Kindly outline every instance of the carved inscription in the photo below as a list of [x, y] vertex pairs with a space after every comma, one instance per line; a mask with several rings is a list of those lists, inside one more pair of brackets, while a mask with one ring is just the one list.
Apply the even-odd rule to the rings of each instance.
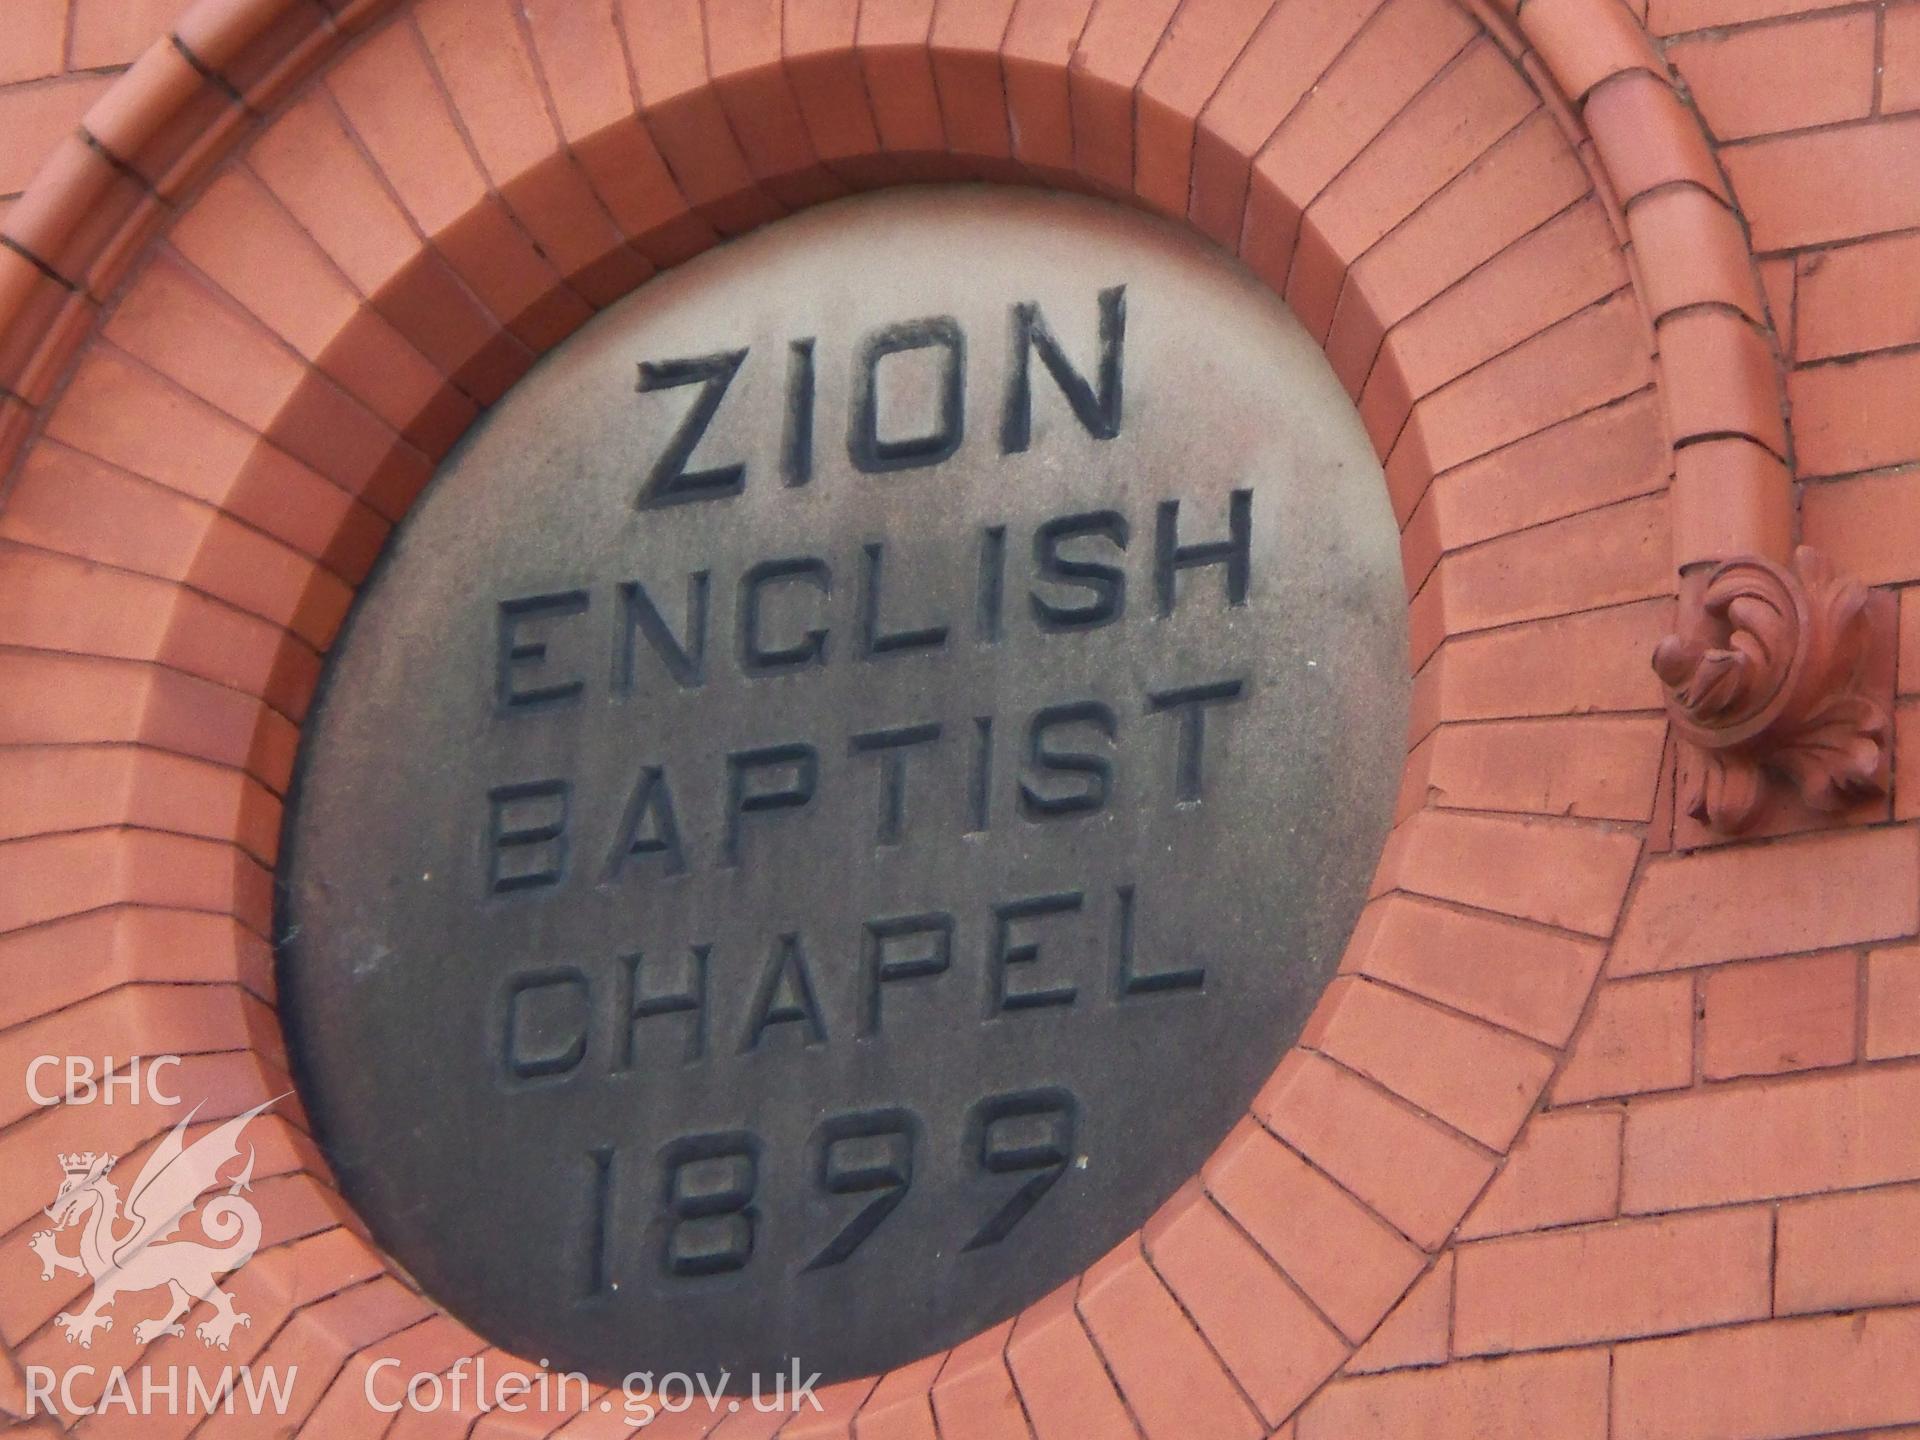
[[[610, 713], [639, 693], [911, 660], [960, 646], [999, 647], [1022, 637], [1068, 645], [1075, 632], [1171, 618], [1182, 604], [1242, 608], [1252, 586], [1254, 491], [1240, 486], [1209, 516], [1175, 495], [1138, 508], [1066, 511], [1021, 528], [993, 519], [974, 528], [965, 592], [929, 588], [875, 539], [831, 553], [774, 554], [723, 570], [706, 564], [499, 598], [490, 617], [496, 723], [566, 725], [569, 714]], [[1250, 698], [1246, 672], [1146, 687], [1130, 707], [1072, 693], [1014, 713], [898, 713], [834, 734], [806, 728], [771, 743], [690, 758], [666, 746], [636, 754], [616, 827], [585, 830], [574, 809], [577, 788], [607, 784], [607, 775], [512, 774], [487, 788], [479, 898], [488, 903], [537, 904], [547, 891], [670, 883], [694, 873], [786, 866], [795, 850], [907, 847], [931, 833], [985, 838], [999, 826], [1087, 823], [1112, 806], [1123, 766], [1160, 766], [1166, 804], [1191, 807], [1231, 777], [1208, 719]], [[1206, 991], [1204, 960], [1143, 961], [1136, 946], [1137, 886], [1130, 878], [1097, 893], [1072, 888], [997, 898], [969, 913], [956, 906], [768, 936], [763, 954], [724, 954], [702, 933], [650, 936], [642, 947], [504, 975], [499, 987], [498, 1070], [509, 1090], [673, 1066], [722, 1070], [735, 1059], [778, 1047], [885, 1045], [888, 988], [944, 981], [954, 1024], [1002, 1025], [1031, 1010], [1150, 1003]], [[1080, 1095], [1046, 1085], [983, 1097], [934, 1123], [905, 1105], [848, 1112], [825, 1119], [804, 1146], [817, 1193], [870, 1197], [796, 1269], [802, 1275], [845, 1263], [908, 1193], [928, 1131], [955, 1137], [978, 1174], [1027, 1176], [967, 1233], [928, 1238], [971, 1251], [1003, 1241], [1071, 1163]], [[631, 1244], [615, 1222], [626, 1186], [661, 1196], [655, 1256], [662, 1276], [696, 1280], [753, 1263], [765, 1138], [745, 1129], [679, 1136], [648, 1156], [595, 1144], [580, 1173], [591, 1198], [582, 1298], [609, 1295]], [[965, 443], [966, 332], [950, 315], [882, 325], [854, 347], [845, 458], [864, 475], [941, 465]], [[1090, 438], [1114, 440], [1124, 421], [1126, 286], [1096, 294], [1098, 353], [1084, 373], [1065, 352], [1038, 303], [1011, 305], [1002, 410], [992, 433], [1004, 455], [1032, 445], [1033, 385], [1044, 374]], [[687, 392], [636, 499], [641, 508], [732, 501], [758, 480], [745, 460], [696, 461], [752, 349], [639, 362], [636, 393]], [[805, 486], [815, 473], [817, 341], [807, 336], [788, 343], [779, 483]], [[920, 354], [932, 368], [925, 427], [896, 436], [880, 420], [885, 368]], [[1047, 935], [1091, 927], [1105, 956], [1100, 984], [1087, 987], [1051, 963]], [[854, 786], [856, 830], [821, 834], [823, 784]], [[852, 993], [820, 983], [819, 966], [855, 960], [859, 979]], [[1008, 593], [1009, 541], [1032, 557], [1026, 587]], [[822, 753], [857, 762], [824, 780]]]
[[1244, 1115], [1338, 963], [1389, 818], [1405, 729], [1403, 591], [1392, 514], [1362, 426], [1312, 341], [1230, 263], [1136, 217], [1056, 196], [1000, 196], [992, 224], [962, 191], [831, 206], [726, 245], [651, 283], [548, 356], [475, 428], [408, 516], [342, 633], [308, 727], [282, 867], [283, 991], [303, 1094], [345, 1193], [427, 1292], [493, 1343], [611, 1380], [636, 1367], [768, 1376], [797, 1360], [831, 1380], [878, 1372], [961, 1342], [1070, 1280], [1149, 1218]]

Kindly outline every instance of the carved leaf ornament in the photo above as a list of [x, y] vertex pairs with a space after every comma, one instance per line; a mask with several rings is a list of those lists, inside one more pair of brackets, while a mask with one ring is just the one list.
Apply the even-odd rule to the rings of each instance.
[[1871, 639], [1866, 586], [1841, 574], [1817, 551], [1801, 545], [1788, 569], [1758, 556], [1736, 557], [1714, 567], [1697, 601], [1687, 606], [1679, 630], [1657, 645], [1652, 663], [1665, 689], [1666, 706], [1678, 737], [1701, 750], [1706, 762], [1692, 794], [1680, 797], [1690, 815], [1722, 833], [1738, 834], [1752, 827], [1765, 812], [1772, 787], [1789, 783], [1813, 809], [1831, 813], [1884, 790], [1888, 715], [1865, 691], [1864, 674]]

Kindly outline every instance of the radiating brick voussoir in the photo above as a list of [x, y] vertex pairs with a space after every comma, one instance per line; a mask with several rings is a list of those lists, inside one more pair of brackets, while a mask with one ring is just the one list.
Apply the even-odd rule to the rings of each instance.
[[[1496, 46], [1481, 38], [1469, 41], [1396, 115], [1367, 118], [1385, 122], [1337, 173], [1327, 174], [1328, 161], [1306, 167], [1297, 250], [1291, 255], [1285, 274], [1253, 244], [1257, 205], [1250, 203], [1244, 257], [1256, 272], [1280, 289], [1315, 339], [1325, 343], [1345, 280], [1346, 267], [1520, 124], [1537, 105], [1537, 97]], [[1255, 168], [1265, 175], [1272, 155], [1287, 146], [1289, 126], [1283, 126]], [[1365, 93], [1371, 82], [1363, 71], [1348, 82]]]
[[1025, 1402], [1035, 1440], [1139, 1440], [1139, 1433], [1073, 1303], [1081, 1282], [1078, 1278], [1025, 1309], [1017, 1319], [1006, 1349], [1009, 1368]]
[[440, 1374], [459, 1359], [476, 1355], [486, 1346], [484, 1340], [441, 1312], [357, 1350], [333, 1379], [299, 1431], [324, 1440], [337, 1436], [352, 1440], [373, 1440], [388, 1433], [395, 1412], [404, 1404], [406, 1385], [413, 1376]]
[[1352, 394], [1363, 385], [1385, 331], [1573, 202], [1588, 189], [1588, 176], [1549, 114], [1541, 113], [1527, 119], [1423, 204], [1409, 218], [1351, 265], [1327, 341], [1327, 355]]
[[[116, 323], [109, 337], [89, 349], [47, 419], [46, 436], [122, 469], [219, 507], [315, 558], [346, 579], [356, 580], [369, 569], [390, 527], [429, 476], [428, 462], [327, 379], [298, 362], [237, 307], [188, 305], [173, 311], [188, 322], [182, 330]], [[115, 321], [152, 315], [152, 283], [167, 272], [157, 263], [124, 299]], [[242, 372], [207, 366], [205, 351], [183, 342], [200, 335], [219, 338], [213, 354], [230, 354]]]
[[329, 263], [314, 241], [279, 208], [263, 185], [248, 172], [235, 170], [222, 174], [175, 226], [169, 238], [180, 253], [211, 281], [349, 395], [356, 404], [429, 460], [445, 452], [477, 415], [477, 408], [433, 363], [375, 311]]
[[[183, 1055], [177, 1072], [199, 1098], [197, 1110], [184, 1103], [168, 1114], [140, 1116], [103, 1130], [92, 1138], [111, 1142], [120, 1169], [136, 1175], [186, 1117], [181, 1139], [188, 1146], [216, 1130], [224, 1121], [268, 1101], [268, 1108], [251, 1123], [247, 1135], [264, 1201], [280, 1194], [290, 1201], [286, 1213], [263, 1214], [262, 1249], [308, 1235], [339, 1229], [365, 1238], [364, 1228], [327, 1177], [327, 1164], [309, 1132], [309, 1121], [287, 1093], [287, 1071], [240, 1048]], [[25, 1229], [44, 1225], [46, 1216], [35, 1206], [21, 1220], [9, 1215], [5, 1246], [0, 1246], [0, 1278], [6, 1299], [0, 1306], [0, 1335], [13, 1344], [45, 1328], [60, 1309], [69, 1307], [90, 1289], [91, 1279], [84, 1274], [50, 1283], [22, 1284], [39, 1263], [23, 1243]], [[88, 1105], [68, 1101], [37, 1112], [1, 1141], [23, 1155], [32, 1140], [83, 1122]], [[125, 1056], [115, 1058], [113, 1074], [102, 1079], [117, 1086], [113, 1102], [118, 1109], [141, 1102], [135, 1096], [137, 1075]], [[47, 1161], [36, 1156], [29, 1170], [41, 1170]], [[34, 1178], [27, 1178], [27, 1195], [40, 1188]], [[172, 1085], [175, 1071], [168, 1067], [163, 1085]]]
[[296, 735], [290, 722], [252, 697], [153, 663], [23, 650], [0, 655], [0, 743], [12, 745], [97, 744], [146, 744], [163, 751], [200, 758], [249, 773], [279, 795], [290, 780]]
[[[777, 1433], [781, 1440], [851, 1440], [851, 1422], [877, 1381], [869, 1377], [819, 1387], [813, 1394], [818, 1407], [808, 1406], [784, 1422]], [[561, 1433], [567, 1440], [574, 1440], [575, 1427], [569, 1427]], [[579, 1440], [600, 1440], [597, 1435], [582, 1435]]]
[[779, 216], [783, 208], [757, 183], [709, 80], [704, 17], [698, 0], [669, 0], [665, 3], [619, 0], [615, 13], [620, 17], [642, 117], [673, 174], [679, 179], [689, 198], [722, 233], [740, 233]]
[[[96, 1080], [88, 1078], [78, 1093], [63, 1080], [63, 1065], [43, 1063], [41, 1057], [83, 1057], [93, 1062], [92, 1076], [106, 1075], [127, 1067], [133, 1057], [184, 1056], [250, 1050], [282, 1070], [288, 1061], [271, 1011], [258, 999], [234, 984], [185, 985], [137, 983], [116, 988], [13, 1028], [0, 1038], [0, 1056], [7, 1074], [22, 1076], [43, 1096], [55, 1095], [62, 1104], [88, 1104]], [[32, 1114], [42, 1102], [23, 1083], [0, 1098], [0, 1128]]]
[[322, 82], [413, 222], [507, 328], [535, 351], [544, 351], [584, 322], [592, 312], [515, 221], [480, 171], [432, 72], [423, 42], [412, 25], [397, 23], [378, 32], [325, 72]]
[[0, 544], [0, 644], [134, 660], [157, 659], [203, 678], [261, 698], [292, 719], [301, 717], [318, 677], [319, 659], [313, 650], [279, 627], [167, 582], [102, 567], [49, 552]]
[[1441, 557], [1409, 607], [1410, 651], [1419, 665], [1446, 639], [1515, 622], [1583, 612], [1671, 593], [1673, 568], [1671, 533], [1666, 496], [1653, 494], [1544, 523], [1535, 529], [1494, 539]]
[[1172, 1440], [1196, 1430], [1221, 1440], [1255, 1440], [1267, 1429], [1227, 1370], [1149, 1264], [1137, 1235], [1089, 1268], [1081, 1286], [1076, 1309], [1148, 1440]]
[[1184, 1187], [1146, 1224], [1143, 1239], [1149, 1263], [1183, 1307], [1269, 1427], [1292, 1413], [1349, 1355], [1351, 1347], [1251, 1240], [1219, 1209], [1196, 1180]]
[[141, 747], [73, 745], [50, 750], [0, 749], [0, 789], [9, 795], [9, 806], [0, 819], [0, 841], [131, 824], [138, 828], [233, 842], [269, 867], [277, 857], [281, 808], [278, 799], [240, 771]]
[[1403, 815], [1428, 802], [1440, 807], [1643, 823], [1651, 819], [1665, 736], [1664, 720], [1651, 716], [1611, 716], [1599, 715], [1441, 724], [1423, 742], [1418, 775], [1410, 755], [1408, 775], [1418, 788], [1403, 786]]
[[[285, 1418], [296, 1427], [305, 1419], [354, 1353], [421, 1321], [432, 1309], [431, 1303], [389, 1276], [382, 1276], [297, 1308], [260, 1354], [258, 1368], [276, 1367], [292, 1375]], [[237, 1410], [234, 1415], [216, 1414], [203, 1421], [200, 1440], [248, 1440], [249, 1417]]]
[[715, 242], [716, 234], [708, 220], [691, 207], [637, 110], [618, 21], [612, 6], [582, 6], [547, 0], [522, 7], [532, 38], [534, 52], [564, 140], [616, 224], [639, 251], [661, 266], [680, 262]]
[[1201, 1170], [1201, 1186], [1210, 1198], [1353, 1345], [1363, 1340], [1405, 1291], [1424, 1263], [1422, 1252], [1390, 1223], [1251, 1117], [1238, 1124]]
[[[1241, 259], [1277, 290], [1285, 292], [1303, 240], [1303, 218], [1352, 166], [1365, 172], [1343, 186], [1351, 233], [1354, 203], [1385, 200], [1422, 205], [1431, 197], [1421, 192], [1440, 183], [1434, 172], [1459, 158], [1460, 139], [1483, 132], [1484, 107], [1469, 103], [1457, 77], [1449, 95], [1442, 80], [1458, 64], [1493, 78], [1487, 94], [1498, 106], [1526, 98], [1525, 85], [1485, 67], [1495, 53], [1481, 44], [1471, 16], [1454, 0], [1387, 0], [1373, 14], [1315, 13], [1304, 37], [1310, 47], [1339, 39], [1355, 19], [1364, 23], [1336, 55], [1307, 50], [1304, 60], [1327, 67], [1280, 117], [1270, 136], [1256, 147], [1244, 196], [1244, 218], [1232, 213]], [[1328, 246], [1316, 211], [1306, 259], [1314, 274], [1314, 306], [1307, 323], [1316, 336], [1330, 328], [1326, 305], [1331, 297], [1335, 314], [1352, 287], [1331, 270], [1356, 265], [1370, 246], [1350, 234]], [[1422, 126], [1406, 118], [1424, 99], [1427, 115], [1449, 111], [1449, 142], [1435, 148], [1407, 142]], [[1304, 72], [1304, 62], [1269, 60], [1284, 81], [1283, 100]], [[1196, 151], [1196, 223], [1204, 229], [1215, 222], [1198, 208], [1202, 158], [1219, 159], [1219, 150]], [[1356, 300], [1368, 329], [1384, 328], [1385, 321], [1372, 315], [1372, 298], [1363, 289]], [[1365, 376], [1354, 375], [1348, 383], [1355, 393]], [[1261, 114], [1243, 102], [1241, 114]], [[1231, 130], [1233, 111], [1222, 118]]]
[[1259, 1121], [1422, 1248], [1437, 1249], [1496, 1168], [1491, 1154], [1359, 1076], [1322, 1057], [1297, 1050], [1286, 1058], [1254, 1102], [1253, 1113]]
[[1359, 977], [1342, 977], [1329, 986], [1310, 1019], [1299, 1043], [1341, 1063], [1490, 1149], [1505, 1150], [1530, 1112], [1554, 1069], [1549, 1051], [1494, 1027], [1448, 1012], [1394, 989]]
[[1178, 8], [1177, 0], [1108, 0], [1096, 6], [1082, 34], [1068, 68], [1076, 169], [1098, 189], [1126, 194], [1133, 189], [1135, 173], [1135, 93]]
[[529, 236], [582, 297], [598, 308], [621, 296], [652, 274], [652, 264], [629, 246], [556, 133], [541, 78], [512, 6], [500, 0], [475, 0], [450, 6], [442, 0], [422, 0], [409, 8], [436, 71], [483, 172]]
[[1651, 341], [1634, 298], [1625, 290], [1569, 316], [1429, 394], [1418, 403], [1386, 462], [1389, 490], [1398, 514], [1409, 515], [1433, 476], [1530, 437], [1567, 418], [1622, 400], [1644, 388], [1655, 378]]
[[117, 827], [22, 839], [0, 844], [0, 933], [40, 924], [116, 904], [132, 903], [233, 915], [260, 936], [270, 933], [271, 874], [234, 845], [161, 832]]
[[1514, 241], [1432, 299], [1388, 328], [1372, 369], [1358, 389], [1362, 420], [1382, 451], [1390, 447], [1414, 402], [1454, 379], [1626, 286], [1629, 277], [1600, 204], [1590, 199], [1566, 209]]
[[816, 151], [782, 54], [782, 7], [767, 0], [705, 0], [710, 81], [754, 175], [782, 204], [795, 209], [845, 193], [845, 183], [824, 164]]
[[270, 1004], [274, 997], [272, 956], [265, 940], [227, 916], [120, 904], [0, 936], [0, 962], [10, 974], [25, 975], [31, 966], [35, 983], [15, 985], [0, 1001], [0, 1027], [10, 1027], [128, 984], [205, 984], [225, 981], [237, 983]]
[[980, 1440], [1028, 1440], [1029, 1432], [1019, 1396], [1005, 1358], [1005, 1350], [1015, 1322], [1010, 1320], [986, 1329], [954, 1348], [932, 1387], [931, 1402], [936, 1427], [942, 1435], [976, 1437]]
[[1198, 114], [1223, 80], [1256, 28], [1274, 8], [1269, 0], [1216, 0], [1212, 4], [1188, 7], [1176, 14], [1138, 80], [1133, 101], [1135, 135], [1132, 182], [1134, 193], [1152, 208], [1172, 218], [1185, 219], [1192, 188], [1192, 158]]
[[1419, 813], [1397, 828], [1390, 840], [1373, 887], [1378, 894], [1395, 888], [1599, 938], [1611, 934], [1641, 849], [1636, 833], [1577, 821], [1465, 814], [1435, 810]]
[[318, 651], [330, 644], [353, 597], [347, 583], [309, 558], [218, 510], [152, 482], [125, 475], [65, 447], [42, 444], [27, 459], [5, 511], [0, 513], [0, 538], [182, 584], [225, 601], [253, 616], [290, 630]]
[[929, 51], [939, 106], [949, 146], [957, 154], [994, 162], [1011, 160], [1013, 135], [999, 49], [1015, 8], [1015, 0], [977, 0], [973, 4], [936, 6], [929, 38]]
[[1673, 600], [1664, 598], [1524, 624], [1466, 637], [1448, 639], [1415, 678], [1410, 735], [1415, 744], [1440, 723], [1592, 713], [1655, 712], [1661, 704], [1658, 680], [1645, 658], [1671, 627]]
[[781, 7], [782, 49], [786, 71], [815, 151], [831, 167], [872, 157], [881, 146], [876, 118], [868, 96], [860, 57], [855, 47], [858, 19], [858, 0], [827, 0], [823, 3], [801, 7]]
[[1397, 891], [1374, 900], [1364, 912], [1341, 964], [1342, 972], [1369, 976], [1547, 1045], [1563, 1045], [1572, 1032], [1606, 951], [1602, 943], [1480, 911], [1458, 908]]
[[948, 158], [947, 138], [928, 43], [935, 7], [932, 0], [877, 0], [861, 5], [854, 40], [882, 152], [889, 155], [920, 156], [936, 166]]
[[324, 90], [308, 90], [252, 141], [243, 160], [369, 303], [469, 396], [484, 405], [496, 399], [533, 363], [531, 353], [456, 275], [443, 256], [421, 239], [351, 135]]
[[[1392, 4], [1342, 4], [1335, 0], [1311, 0], [1307, 5], [1270, 11], [1201, 112], [1195, 132], [1190, 220], [1201, 232], [1238, 251], [1256, 224], [1249, 191], [1256, 159], [1303, 100], [1321, 84], [1350, 94], [1349, 81], [1335, 61], [1356, 37], [1371, 34], [1385, 19]], [[1292, 196], [1295, 209], [1303, 208], [1310, 195]]]
[[1054, 5], [1018, 4], [1011, 16], [1000, 48], [1015, 159], [1037, 174], [1052, 179], [1073, 175], [1073, 131], [1067, 66], [1074, 46], [1094, 6], [1094, 0], [1066, 0]]
[[[138, 1387], [140, 1368], [170, 1379], [183, 1389], [196, 1382], [216, 1392], [230, 1371], [252, 1362], [295, 1309], [365, 1280], [381, 1263], [376, 1253], [348, 1231], [335, 1227], [264, 1248], [220, 1282], [250, 1323], [236, 1328], [225, 1350], [205, 1344], [189, 1329], [183, 1335], [163, 1336], [144, 1347], [107, 1335], [115, 1360], [135, 1372], [131, 1382]], [[199, 1415], [183, 1402], [175, 1410], [136, 1415], [103, 1403], [87, 1427], [105, 1440], [183, 1440], [198, 1423]], [[100, 1403], [108, 1366], [73, 1386], [77, 1403]], [[58, 1356], [40, 1347], [57, 1344], [64, 1351], [66, 1342], [42, 1340], [27, 1350], [43, 1362]]]
[[[1655, 391], [1650, 388], [1558, 422], [1502, 448], [1436, 476], [1407, 521], [1402, 543], [1409, 593], [1415, 593], [1433, 564], [1445, 553], [1664, 488], [1673, 463]], [[1557, 477], [1552, 487], [1537, 483], [1542, 472]]]
[[[882, 1374], [853, 1417], [851, 1440], [936, 1440], [931, 1394], [933, 1383], [945, 1367], [946, 1352], [939, 1352]], [[697, 1426], [688, 1433], [708, 1434], [708, 1427]]]

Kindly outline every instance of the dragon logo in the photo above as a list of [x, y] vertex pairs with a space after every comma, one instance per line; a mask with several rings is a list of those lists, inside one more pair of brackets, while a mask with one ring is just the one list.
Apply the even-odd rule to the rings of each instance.
[[[250, 1325], [250, 1316], [236, 1310], [232, 1295], [216, 1287], [215, 1278], [241, 1266], [256, 1252], [261, 1232], [258, 1211], [242, 1194], [251, 1188], [254, 1150], [224, 1190], [199, 1207], [199, 1228], [212, 1244], [183, 1240], [161, 1244], [179, 1228], [205, 1192], [219, 1184], [219, 1172], [240, 1154], [239, 1138], [246, 1125], [275, 1101], [270, 1100], [228, 1121], [189, 1146], [183, 1137], [199, 1106], [175, 1124], [141, 1170], [123, 1201], [110, 1175], [117, 1156], [89, 1152], [58, 1156], [65, 1178], [52, 1205], [44, 1211], [55, 1227], [37, 1232], [28, 1243], [41, 1262], [43, 1282], [62, 1270], [92, 1277], [94, 1290], [84, 1310], [55, 1316], [68, 1341], [90, 1348], [94, 1331], [113, 1328], [108, 1309], [120, 1294], [166, 1288], [170, 1298], [165, 1315], [136, 1323], [134, 1338], [144, 1345], [163, 1335], [183, 1336], [182, 1318], [198, 1301], [206, 1301], [215, 1312], [194, 1329], [203, 1344], [227, 1350], [233, 1329]], [[81, 1226], [78, 1253], [69, 1255], [58, 1249], [58, 1233]]]

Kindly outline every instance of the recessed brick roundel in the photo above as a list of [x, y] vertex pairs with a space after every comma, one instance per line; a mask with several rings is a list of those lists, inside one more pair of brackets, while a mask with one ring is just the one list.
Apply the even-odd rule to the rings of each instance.
[[1396, 530], [1365, 430], [1321, 352], [1259, 282], [1186, 232], [1101, 202], [1028, 188], [899, 188], [818, 207], [694, 261], [596, 318], [493, 408], [403, 523], [340, 641], [306, 732], [280, 892], [281, 984], [306, 1099], [346, 1195], [428, 1291], [487, 1334], [611, 1378], [645, 1354], [661, 1370], [727, 1369], [743, 1392], [800, 1362], [835, 1380], [916, 1359], [1009, 1316], [1099, 1259], [1193, 1174], [1294, 1040], [1341, 958], [1393, 811], [1407, 718], [1406, 629]]

